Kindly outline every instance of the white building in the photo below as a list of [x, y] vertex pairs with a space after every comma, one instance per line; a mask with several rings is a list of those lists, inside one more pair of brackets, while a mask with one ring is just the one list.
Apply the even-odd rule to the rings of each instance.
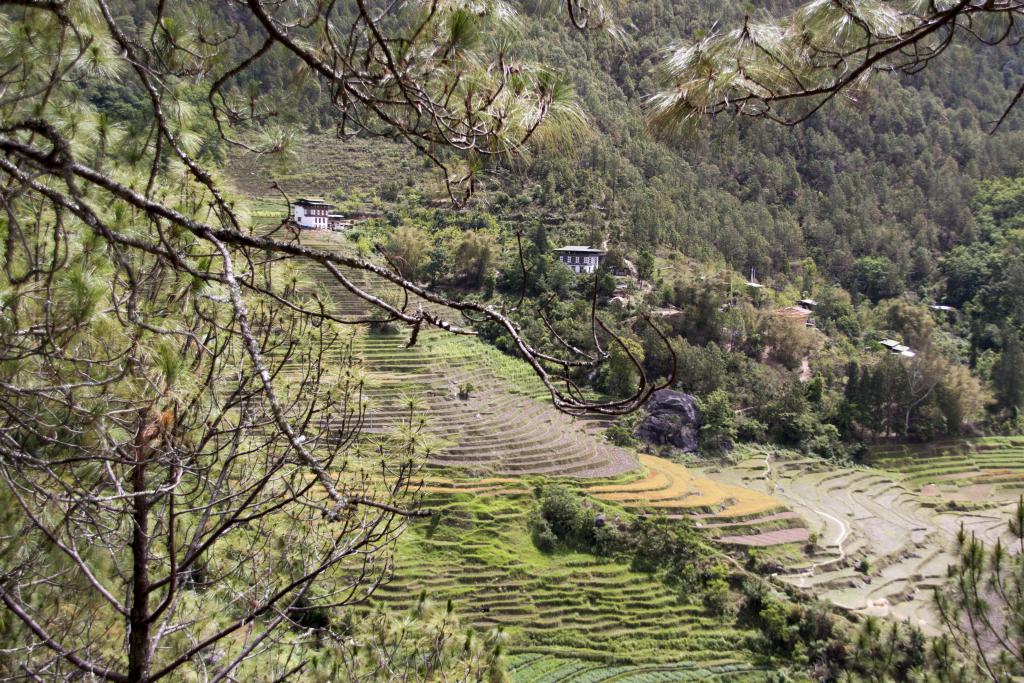
[[292, 205], [292, 219], [300, 228], [311, 229], [329, 229], [329, 218], [333, 205], [319, 198], [300, 198]]
[[605, 254], [603, 250], [597, 249], [587, 246], [566, 246], [555, 250], [559, 260], [566, 265], [576, 273], [592, 273], [597, 270]]

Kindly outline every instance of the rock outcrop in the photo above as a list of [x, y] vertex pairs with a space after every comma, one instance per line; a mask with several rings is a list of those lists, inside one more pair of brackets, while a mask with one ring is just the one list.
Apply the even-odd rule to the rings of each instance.
[[664, 389], [654, 393], [647, 405], [647, 415], [637, 428], [636, 435], [649, 443], [656, 445], [672, 445], [686, 452], [695, 452], [698, 447], [698, 434], [703, 418], [694, 396], [682, 392]]

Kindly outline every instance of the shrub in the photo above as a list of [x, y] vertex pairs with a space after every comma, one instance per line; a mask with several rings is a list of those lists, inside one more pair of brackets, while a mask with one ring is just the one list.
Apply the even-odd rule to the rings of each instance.
[[331, 624], [329, 611], [326, 607], [313, 604], [307, 596], [303, 595], [286, 610], [287, 617], [296, 625], [304, 629], [321, 630], [328, 628]]
[[602, 545], [596, 542], [596, 515], [593, 509], [583, 505], [580, 496], [568, 488], [556, 485], [540, 489], [537, 494], [540, 500], [540, 507], [530, 521], [531, 536], [535, 545], [543, 552], [552, 552], [560, 548], [573, 549], [590, 552], [606, 551], [607, 539], [605, 535]]
[[723, 564], [714, 564], [706, 571], [704, 577], [704, 590], [703, 601], [706, 608], [713, 614], [717, 616], [725, 616], [729, 613], [731, 592], [727, 577], [729, 572]]
[[637, 440], [630, 429], [621, 425], [613, 425], [605, 430], [605, 435], [608, 441], [614, 445], [621, 447], [632, 447], [637, 444]]
[[745, 414], [738, 415], [736, 423], [736, 439], [743, 442], [754, 442], [759, 443], [767, 440], [768, 427], [763, 423], [756, 419]]
[[370, 323], [369, 328], [371, 333], [385, 335], [397, 335], [400, 331], [399, 325], [392, 321], [374, 321]]
[[471, 393], [475, 390], [475, 386], [471, 382], [467, 382], [459, 386], [458, 393], [458, 397], [462, 400], [469, 400]]
[[541, 516], [550, 527], [552, 531], [559, 540], [569, 545], [574, 545], [585, 532], [586, 527], [593, 525], [593, 517], [589, 515], [583, 510], [578, 496], [567, 488], [559, 486], [555, 486], [544, 489], [542, 496], [540, 512]]
[[550, 526], [541, 515], [536, 515], [531, 518], [530, 522], [531, 538], [535, 546], [543, 553], [550, 553], [555, 551], [559, 545], [559, 540], [552, 530]]

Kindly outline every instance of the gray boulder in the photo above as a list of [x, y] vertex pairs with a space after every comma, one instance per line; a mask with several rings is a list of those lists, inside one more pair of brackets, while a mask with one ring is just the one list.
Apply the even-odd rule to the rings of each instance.
[[647, 414], [636, 430], [637, 436], [649, 443], [656, 445], [671, 445], [686, 452], [695, 452], [698, 447], [698, 434], [703, 418], [694, 396], [678, 391], [664, 389], [654, 393], [646, 406]]

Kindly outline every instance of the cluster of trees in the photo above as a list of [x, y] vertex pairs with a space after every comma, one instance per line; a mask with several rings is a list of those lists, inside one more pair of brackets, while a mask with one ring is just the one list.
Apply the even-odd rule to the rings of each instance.
[[420, 226], [416, 220], [394, 214], [389, 215], [386, 227], [365, 235], [358, 232], [350, 233], [350, 238], [357, 242], [363, 238], [372, 236], [381, 247], [382, 255], [404, 276], [415, 281], [425, 281], [437, 286], [477, 289], [487, 285], [493, 293], [494, 281], [494, 270], [500, 255], [497, 239], [498, 229], [492, 216], [481, 212], [474, 212], [457, 220], [434, 220], [429, 230]]
[[839, 410], [844, 428], [854, 437], [872, 435], [913, 437], [919, 440], [930, 440], [943, 435], [958, 434], [963, 426], [978, 423], [989, 400], [988, 394], [965, 366], [951, 362], [932, 352], [923, 352], [910, 360], [888, 354], [872, 366], [859, 366], [855, 363], [850, 364], [845, 385], [843, 403]]
[[656, 575], [685, 602], [701, 601], [711, 613], [721, 616], [729, 614], [732, 604], [728, 569], [717, 552], [688, 523], [658, 518], [607, 519], [605, 512], [574, 491], [564, 486], [552, 485], [538, 490], [538, 505], [529, 522], [533, 542], [543, 553], [569, 550], [616, 558], [629, 563], [634, 570]]

